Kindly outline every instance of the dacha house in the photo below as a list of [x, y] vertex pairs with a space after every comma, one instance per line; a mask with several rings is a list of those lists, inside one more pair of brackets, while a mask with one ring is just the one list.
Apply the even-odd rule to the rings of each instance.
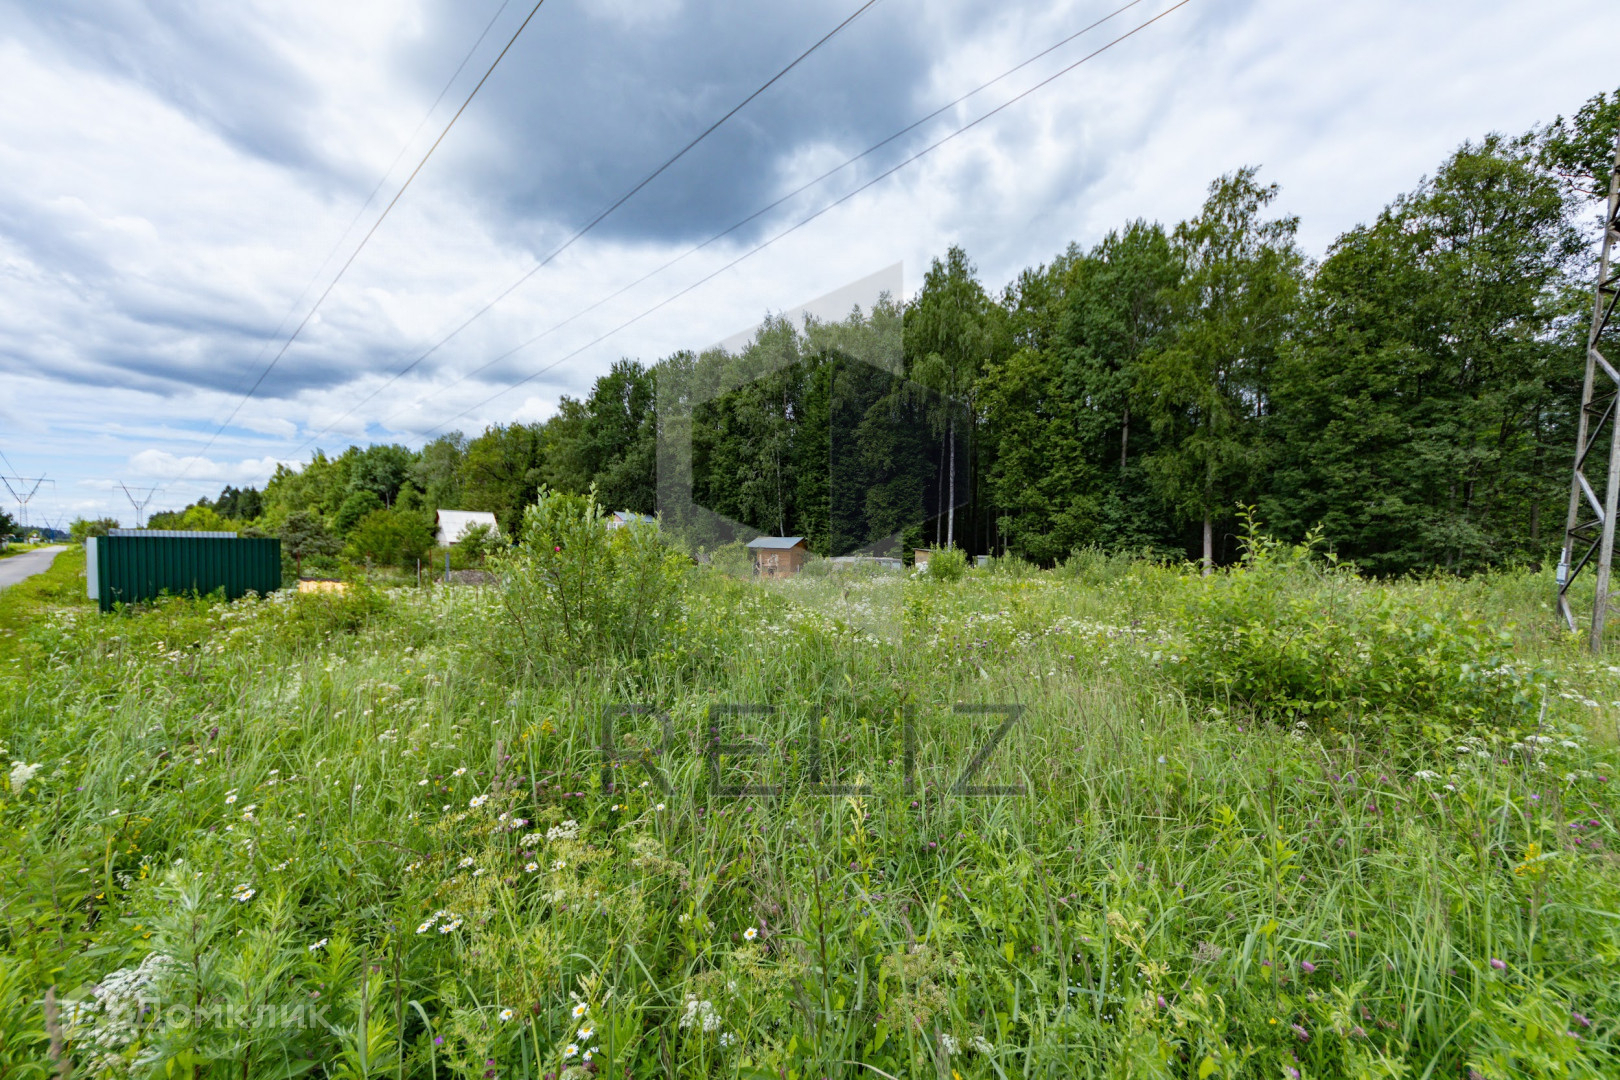
[[796, 575], [807, 560], [808, 550], [805, 537], [793, 537], [762, 536], [748, 542], [747, 546], [752, 552], [756, 574], [762, 577], [773, 578]]
[[449, 547], [466, 536], [469, 531], [480, 526], [487, 527], [492, 535], [498, 535], [500, 530], [495, 515], [490, 512], [466, 511], [440, 509], [436, 511], [435, 520], [437, 530], [436, 544], [441, 547]]

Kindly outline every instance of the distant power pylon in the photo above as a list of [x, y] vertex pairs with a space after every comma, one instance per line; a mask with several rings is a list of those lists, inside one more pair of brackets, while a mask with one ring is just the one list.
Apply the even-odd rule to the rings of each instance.
[[55, 483], [46, 477], [32, 478], [9, 476], [0, 476], [0, 483], [3, 483], [19, 506], [20, 518], [20, 525], [26, 532], [27, 524], [27, 505], [42, 484]]
[[121, 481], [120, 485], [134, 509], [136, 518], [135, 527], [138, 529], [143, 527], [143, 516], [146, 508], [159, 489], [157, 486], [143, 488], [137, 487], [133, 491], [144, 493], [140, 498], [127, 486]]
[[[1605, 332], [1615, 324], [1616, 301], [1620, 298], [1620, 270], [1616, 258], [1620, 235], [1620, 137], [1616, 139], [1616, 158], [1610, 175], [1609, 194], [1604, 217], [1592, 322], [1589, 332], [1582, 401], [1565, 537], [1558, 567], [1558, 610], [1571, 632], [1577, 630], [1576, 619], [1567, 596], [1572, 582], [1589, 563], [1594, 565], [1595, 591], [1588, 646], [1595, 653], [1601, 650], [1609, 594], [1617, 512], [1620, 508], [1620, 371], [1600, 350]], [[1608, 432], [1606, 475], [1601, 497], [1585, 474], [1589, 456], [1601, 441], [1606, 427]]]

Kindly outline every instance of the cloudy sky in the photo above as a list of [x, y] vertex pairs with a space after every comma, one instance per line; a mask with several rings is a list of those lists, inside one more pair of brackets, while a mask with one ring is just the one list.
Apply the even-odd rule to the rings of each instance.
[[[863, 0], [546, 0], [375, 234], [288, 348], [287, 339], [530, 11], [534, 0], [170, 0], [0, 0], [0, 450], [4, 472], [54, 478], [30, 503], [30, 520], [133, 514], [121, 488], [159, 488], [151, 508], [179, 507], [226, 484], [262, 483], [275, 464], [369, 440], [419, 444], [442, 430], [543, 418], [622, 355], [646, 360], [711, 342], [900, 261], [910, 290], [933, 255], [961, 243], [991, 286], [1136, 216], [1172, 222], [1195, 212], [1210, 178], [1249, 162], [1262, 165], [1313, 254], [1417, 181], [1463, 140], [1546, 122], [1614, 84], [1620, 7], [1567, 0], [1186, 0], [1140, 0], [1104, 23], [663, 271], [658, 268], [877, 142], [1112, 12], [1126, 0], [880, 0], [579, 241], [454, 336], [444, 339], [671, 155], [860, 7]], [[934, 142], [1167, 10], [1167, 15], [727, 270], [726, 265]]]

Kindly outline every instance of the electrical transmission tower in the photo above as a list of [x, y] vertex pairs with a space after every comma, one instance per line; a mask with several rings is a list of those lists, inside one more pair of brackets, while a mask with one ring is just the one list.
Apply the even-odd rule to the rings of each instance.
[[142, 521], [145, 509], [160, 488], [156, 486], [144, 488], [137, 487], [134, 491], [145, 493], [139, 499], [124, 482], [119, 483], [134, 509], [136, 520], [135, 525], [137, 529], [142, 528]]
[[[1570, 631], [1577, 631], [1575, 616], [1569, 602], [1569, 588], [1586, 565], [1593, 564], [1595, 591], [1588, 646], [1595, 653], [1601, 650], [1610, 585], [1617, 512], [1620, 508], [1620, 369], [1620, 351], [1615, 351], [1613, 363], [1600, 351], [1605, 332], [1615, 323], [1616, 303], [1620, 296], [1620, 265], [1616, 265], [1620, 244], [1620, 136], [1616, 139], [1616, 159], [1610, 174], [1609, 194], [1604, 216], [1592, 321], [1589, 335], [1571, 493], [1564, 542], [1558, 566], [1558, 609]], [[1592, 465], [1604, 464], [1606, 473], [1601, 495], [1586, 476], [1589, 455], [1604, 441], [1607, 430], [1608, 458], [1591, 461]]]
[[10, 476], [0, 476], [0, 483], [4, 483], [5, 487], [19, 506], [20, 516], [19, 526], [26, 532], [27, 526], [27, 505], [42, 484], [55, 482], [45, 477], [33, 478]]

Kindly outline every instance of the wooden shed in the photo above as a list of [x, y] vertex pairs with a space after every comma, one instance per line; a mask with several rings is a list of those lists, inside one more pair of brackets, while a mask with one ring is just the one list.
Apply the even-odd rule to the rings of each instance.
[[792, 576], [799, 572], [808, 557], [808, 549], [804, 537], [783, 537], [763, 536], [751, 541], [746, 545], [752, 551], [756, 573], [760, 576], [772, 578]]

